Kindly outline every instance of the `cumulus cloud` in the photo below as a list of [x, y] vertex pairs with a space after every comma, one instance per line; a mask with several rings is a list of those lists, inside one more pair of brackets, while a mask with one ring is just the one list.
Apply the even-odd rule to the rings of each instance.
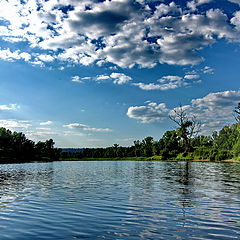
[[171, 84], [173, 83], [163, 84], [147, 83], [148, 84], [144, 83], [140, 82], [141, 83], [133, 83], [134, 86], [138, 86], [140, 89], [145, 90], [163, 90], [161, 91], [173, 89], [180, 87], [180, 85], [178, 84]]
[[[210, 0], [196, 0], [188, 1], [188, 7], [177, 4], [173, 1], [168, 4], [162, 1], [156, 2], [153, 8], [149, 1], [131, 0], [108, 0], [104, 1], [88, 0], [79, 1], [75, 0], [57, 0], [41, 1], [37, 0], [27, 1], [14, 1], [1, 0], [0, 19], [4, 24], [0, 29], [0, 37], [7, 43], [17, 43], [22, 41], [31, 48], [27, 50], [22, 50], [19, 43], [19, 50], [9, 48], [1, 49], [0, 58], [9, 61], [22, 60], [33, 63], [50, 63], [57, 60], [76, 64], [89, 65], [95, 63], [99, 65], [109, 62], [124, 68], [136, 66], [151, 68], [158, 63], [177, 64], [177, 65], [196, 64], [204, 60], [200, 54], [202, 48], [206, 47], [221, 39], [229, 41], [239, 41], [240, 32], [238, 11], [240, 7], [233, 8], [232, 13], [236, 12], [231, 19], [213, 1], [209, 5]], [[201, 4], [206, 4], [206, 11], [195, 11]], [[239, 0], [228, 0], [238, 4]], [[40, 55], [38, 49], [43, 50]], [[116, 80], [116, 84], [122, 83]]]
[[227, 0], [233, 3], [235, 3], [239, 5], [240, 5], [240, 0]]
[[38, 59], [39, 59], [44, 62], [52, 62], [55, 58], [53, 56], [45, 54], [40, 54], [39, 56], [38, 54]]
[[187, 5], [189, 8], [195, 11], [197, 8], [199, 6], [203, 4], [209, 3], [213, 1], [214, 0], [194, 0], [189, 2], [188, 1]]
[[80, 76], [73, 76], [71, 79], [72, 82], [83, 83], [83, 81]]
[[240, 30], [240, 11], [239, 11], [235, 12], [235, 13], [233, 18], [231, 18], [231, 22], [234, 26], [235, 25], [236, 28], [239, 32]]
[[233, 114], [233, 110], [237, 105], [240, 101], [240, 91], [225, 91], [223, 92], [211, 93], [206, 96], [202, 98], [194, 99], [191, 102], [191, 107], [189, 110], [194, 113], [195, 116], [202, 122], [203, 126], [203, 131], [208, 132], [214, 130], [219, 129], [225, 125], [231, 123], [234, 119]]
[[110, 76], [106, 75], [100, 75], [96, 77], [96, 81], [101, 81], [110, 79]]
[[70, 16], [66, 23], [71, 30], [80, 34], [85, 34], [89, 37], [97, 38], [104, 35], [108, 35], [116, 33], [120, 30], [120, 27], [123, 22], [128, 20], [134, 12], [139, 9], [136, 4], [135, 6], [133, 1], [123, 0], [120, 1], [114, 0], [112, 1], [105, 1], [100, 4], [96, 4], [92, 3], [88, 9], [82, 9], [81, 4], [77, 7], [69, 14]]
[[109, 76], [113, 79], [113, 83], [115, 84], [119, 84], [120, 85], [125, 84], [132, 80], [132, 78], [122, 73], [117, 73], [115, 72], [113, 73]]
[[187, 74], [183, 77], [186, 79], [192, 80], [193, 79], [198, 79], [200, 76], [196, 74]]
[[43, 122], [40, 122], [40, 125], [44, 126], [49, 125], [51, 125], [55, 122], [51, 121], [47, 121]]
[[87, 125], [79, 123], [69, 123], [71, 124], [64, 125], [62, 126], [70, 129], [82, 128], [85, 127], [89, 127]]
[[14, 110], [13, 111], [18, 109], [21, 107], [17, 104], [10, 104], [8, 105], [0, 105], [0, 110], [10, 111]]
[[[131, 83], [132, 86], [136, 86], [143, 90], [163, 90], [161, 91], [179, 88], [181, 87], [190, 85], [190, 84], [199, 82], [199, 77], [201, 77], [197, 74], [189, 73], [184, 76], [183, 77], [174, 75], [164, 76], [160, 79], [157, 80], [157, 83], [150, 83], [136, 82]], [[117, 72], [113, 72], [109, 75], [105, 74], [101, 75], [97, 75], [96, 77], [86, 77], [74, 76], [71, 81], [75, 82], [82, 83], [86, 80], [91, 80], [100, 83], [108, 81], [112, 81], [114, 84], [119, 85], [128, 84], [133, 81], [132, 77], [125, 75], [127, 74]], [[206, 69], [206, 71], [210, 71], [210, 69]]]
[[98, 83], [106, 81], [111, 81], [115, 84], [120, 85], [126, 84], [133, 79], [131, 77], [126, 75], [127, 74], [114, 72], [109, 75], [105, 74], [106, 75], [98, 75], [95, 77], [86, 77], [74, 76], [71, 81], [81, 83], [85, 82], [83, 81], [86, 80], [92, 80], [98, 82]]
[[[221, 92], [211, 93], [202, 98], [193, 99], [189, 105], [181, 106], [191, 115], [195, 115], [198, 120], [202, 123], [202, 131], [206, 133], [210, 133], [214, 130], [219, 129], [235, 120], [232, 114], [234, 109], [240, 101], [240, 91], [225, 91]], [[157, 104], [153, 102], [149, 102], [145, 105], [128, 107], [127, 116], [134, 119], [138, 120], [144, 123], [157, 122], [161, 121], [167, 118], [169, 114], [174, 109], [168, 109], [164, 103]]]
[[128, 108], [127, 115], [130, 118], [136, 119], [140, 121], [140, 122], [147, 123], [159, 121], [161, 121], [167, 117], [169, 117], [168, 116], [170, 109], [167, 108], [165, 103], [162, 103], [158, 104], [154, 102], [149, 102], [145, 105], [139, 106], [133, 106]]
[[96, 128], [88, 127], [84, 127], [83, 130], [85, 131], [100, 132], [112, 132], [113, 130], [109, 128]]
[[[156, 81], [159, 83], [144, 83], [140, 82], [138, 83], [134, 83], [131, 85], [138, 86], [140, 89], [145, 90], [159, 90], [163, 91], [173, 89], [179, 88], [181, 87], [190, 85], [190, 82], [187, 80], [195, 80], [199, 78], [199, 75], [190, 75], [188, 74], [183, 77], [177, 76], [164, 76], [160, 79]], [[195, 82], [196, 84], [196, 81], [192, 82], [194, 83]]]
[[20, 50], [15, 51], [11, 51], [8, 47], [7, 49], [0, 49], [0, 59], [8, 61], [22, 60], [26, 61], [30, 61], [31, 57], [31, 55], [29, 53], [25, 52], [20, 52]]
[[91, 127], [87, 125], [79, 123], [69, 123], [71, 124], [64, 125], [62, 126], [70, 129], [82, 129], [84, 131], [99, 132], [109, 132], [113, 131], [112, 129], [108, 128], [97, 128]]
[[17, 130], [23, 130], [21, 129], [25, 130], [32, 126], [30, 122], [26, 121], [24, 121], [13, 119], [7, 119], [5, 120], [0, 120], [0, 126], [14, 131]]

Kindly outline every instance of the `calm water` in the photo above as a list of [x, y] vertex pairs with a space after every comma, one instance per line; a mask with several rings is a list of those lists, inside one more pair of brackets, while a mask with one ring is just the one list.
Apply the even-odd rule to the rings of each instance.
[[211, 163], [133, 162], [107, 161], [105, 162], [62, 162], [0, 165], [0, 239], [32, 240], [43, 239], [114, 239], [118, 240], [125, 239], [162, 239], [166, 240], [173, 239], [240, 239], [240, 163]]

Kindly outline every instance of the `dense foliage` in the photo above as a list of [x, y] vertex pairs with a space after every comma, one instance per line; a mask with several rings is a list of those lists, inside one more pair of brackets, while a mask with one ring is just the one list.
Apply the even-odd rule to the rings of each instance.
[[223, 127], [219, 132], [215, 131], [211, 136], [198, 135], [200, 127], [200, 124], [194, 116], [189, 116], [186, 111], [180, 105], [169, 118], [175, 122], [177, 126], [176, 130], [167, 131], [157, 142], [151, 136], [147, 137], [142, 140], [135, 140], [132, 146], [127, 147], [119, 146], [117, 143], [110, 147], [102, 148], [85, 148], [78, 151], [61, 151], [61, 149], [54, 148], [54, 143], [52, 139], [42, 142], [35, 143], [27, 138], [23, 133], [12, 132], [4, 128], [0, 128], [0, 162], [21, 162], [41, 160], [45, 161], [62, 159], [63, 160], [91, 159], [100, 158], [104, 159], [123, 158], [150, 158], [166, 160], [167, 159], [182, 160], [201, 159], [220, 160], [232, 158], [236, 158], [240, 159], [240, 102], [234, 110], [235, 116], [237, 123], [230, 126]]
[[54, 148], [54, 143], [52, 139], [48, 140], [44, 142], [39, 142], [35, 144], [34, 142], [26, 138], [26, 137], [23, 133], [13, 132], [9, 130], [4, 128], [0, 128], [0, 162], [23, 162], [41, 160], [45, 161], [54, 160], [58, 160], [60, 155], [61, 150]]
[[159, 159], [175, 159], [179, 160], [184, 159], [200, 159], [221, 160], [240, 156], [240, 123], [237, 123], [231, 126], [226, 126], [218, 132], [214, 132], [211, 136], [203, 136], [203, 135], [192, 137], [189, 141], [190, 150], [186, 153], [186, 143], [178, 129], [166, 132], [160, 140], [154, 141], [152, 137], [147, 137], [140, 141], [139, 140], [135, 141], [133, 145], [129, 147], [123, 147], [116, 144], [110, 147], [104, 148], [85, 148], [78, 152], [65, 152], [61, 154], [62, 158], [68, 159], [93, 158], [118, 158], [145, 157], [159, 156]]

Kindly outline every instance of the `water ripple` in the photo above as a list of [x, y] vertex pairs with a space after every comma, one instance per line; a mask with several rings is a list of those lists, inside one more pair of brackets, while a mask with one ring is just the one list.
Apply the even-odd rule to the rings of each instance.
[[60, 240], [71, 239], [100, 239], [113, 240], [158, 239], [163, 240], [182, 239], [225, 239], [240, 239], [240, 218], [239, 214], [240, 198], [240, 164], [232, 163], [217, 164], [213, 163], [132, 162], [64, 162], [0, 165], [0, 240], [56, 239]]

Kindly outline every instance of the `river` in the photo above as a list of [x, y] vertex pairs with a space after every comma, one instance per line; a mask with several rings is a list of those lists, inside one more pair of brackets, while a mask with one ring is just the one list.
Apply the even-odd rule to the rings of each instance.
[[177, 239], [225, 239], [240, 239], [240, 163], [180, 162], [122, 161], [85, 161], [69, 162], [10, 164], [0, 165], [0, 240], [23, 240], [54, 239], [58, 240], [79, 239], [131, 240], [142, 239], [166, 240]]

